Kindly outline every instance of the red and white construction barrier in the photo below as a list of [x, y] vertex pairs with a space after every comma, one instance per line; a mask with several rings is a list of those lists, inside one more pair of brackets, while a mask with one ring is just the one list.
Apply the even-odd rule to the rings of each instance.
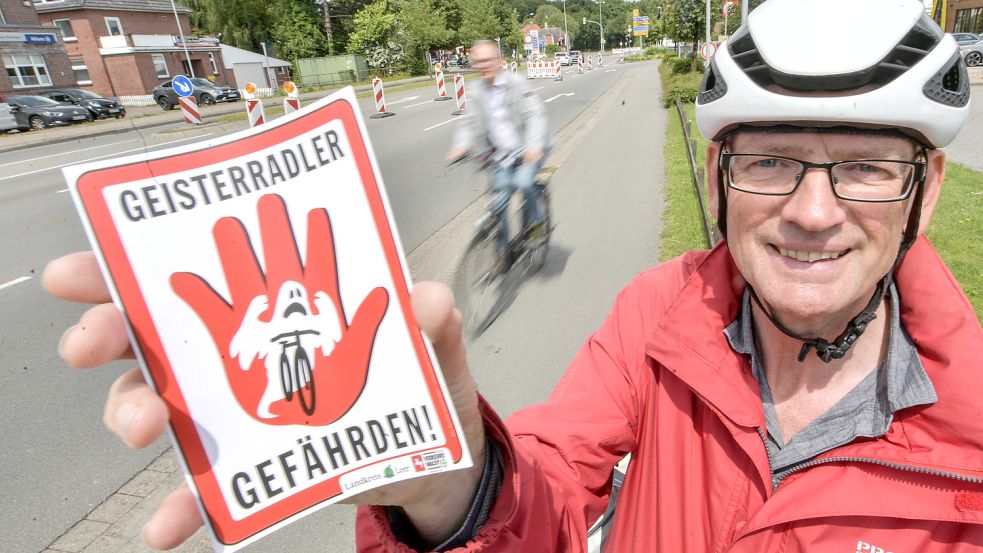
[[385, 104], [383, 81], [377, 77], [372, 80], [373, 91], [377, 112], [369, 117], [374, 118], [381, 118], [396, 115], [392, 112], [386, 111]]
[[463, 113], [466, 108], [466, 102], [464, 78], [458, 74], [454, 76], [455, 97], [458, 110], [452, 112], [452, 115], [459, 115]]
[[588, 57], [588, 65], [587, 70], [590, 71], [593, 69], [593, 55], [589, 56]]
[[603, 67], [603, 55], [600, 53], [598, 53], [598, 65], [599, 67]]
[[583, 62], [583, 58], [579, 56], [577, 61], [578, 67], [578, 74], [583, 74], [584, 72]]
[[554, 81], [563, 81], [562, 66], [559, 61], [553, 61], [553, 70], [554, 74], [553, 77]]
[[287, 96], [284, 100], [284, 114], [290, 114], [300, 109], [299, 93], [296, 85], [292, 81], [288, 81], [283, 84], [283, 89]]
[[265, 118], [264, 107], [261, 100], [256, 98], [248, 98], [246, 101], [246, 106], [250, 128], [265, 123]]
[[515, 61], [514, 60], [511, 64], [511, 73], [513, 74], [517, 74], [518, 68], [518, 63]]
[[192, 95], [188, 97], [179, 97], [179, 103], [186, 122], [189, 124], [200, 125], [202, 122], [201, 116], [195, 99]]
[[552, 78], [558, 80], [562, 80], [562, 74], [561, 67], [558, 61], [554, 61], [550, 62], [531, 62], [527, 64], [527, 78], [531, 79], [544, 78]]
[[446, 88], [444, 74], [439, 64], [435, 69], [436, 75], [437, 95], [434, 100], [437, 101], [444, 101], [452, 99], [447, 93]]

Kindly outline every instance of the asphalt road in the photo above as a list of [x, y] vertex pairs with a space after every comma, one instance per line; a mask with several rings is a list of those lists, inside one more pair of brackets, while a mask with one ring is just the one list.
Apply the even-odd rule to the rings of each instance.
[[[76, 321], [85, 308], [52, 300], [39, 289], [39, 276], [47, 260], [88, 246], [59, 167], [89, 160], [183, 144], [199, 139], [184, 136], [179, 125], [42, 146], [0, 154], [0, 248], [6, 261], [0, 265], [0, 414], [5, 422], [0, 464], [5, 494], [0, 506], [0, 551], [40, 551], [144, 467], [168, 445], [163, 441], [138, 454], [129, 451], [100, 426], [102, 400], [112, 380], [130, 364], [99, 371], [68, 371], [55, 353], [61, 332]], [[366, 121], [391, 201], [405, 251], [410, 252], [480, 196], [485, 186], [484, 179], [465, 169], [446, 170], [443, 159], [458, 119], [450, 115], [454, 102], [434, 102], [432, 89], [418, 89], [387, 96], [389, 107], [397, 116]], [[561, 129], [610, 86], [629, 65], [599, 68], [588, 74], [558, 82], [547, 80], [530, 81], [547, 104], [552, 130]], [[228, 124], [200, 132], [218, 134], [231, 131]], [[368, 101], [361, 103], [364, 115], [375, 109]]]

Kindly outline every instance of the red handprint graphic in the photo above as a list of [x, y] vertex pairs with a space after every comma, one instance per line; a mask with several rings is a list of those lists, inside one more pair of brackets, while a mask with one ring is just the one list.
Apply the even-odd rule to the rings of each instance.
[[231, 297], [230, 304], [201, 277], [188, 271], [171, 275], [171, 288], [189, 305], [207, 327], [223, 361], [226, 378], [240, 406], [256, 420], [273, 425], [326, 425], [338, 419], [355, 403], [365, 385], [374, 339], [389, 303], [388, 292], [378, 286], [363, 299], [350, 324], [341, 301], [331, 225], [325, 208], [309, 211], [306, 267], [302, 263], [283, 199], [271, 193], [258, 201], [259, 224], [266, 269], [264, 275], [242, 222], [228, 216], [216, 222], [213, 235]]

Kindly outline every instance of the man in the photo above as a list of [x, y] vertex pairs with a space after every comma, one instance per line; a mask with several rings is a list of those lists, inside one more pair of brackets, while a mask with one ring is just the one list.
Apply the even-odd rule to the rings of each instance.
[[468, 114], [458, 126], [448, 160], [459, 160], [470, 152], [481, 154], [490, 153], [493, 171], [492, 184], [494, 195], [490, 209], [493, 215], [503, 222], [499, 227], [497, 242], [500, 254], [506, 252], [509, 237], [506, 212], [510, 198], [516, 190], [521, 190], [524, 196], [523, 209], [524, 228], [539, 224], [544, 217], [536, 200], [535, 178], [544, 161], [550, 142], [549, 130], [543, 103], [528, 86], [525, 79], [504, 70], [496, 41], [479, 39], [471, 48], [472, 63], [481, 76], [469, 90]]
[[[585, 551], [587, 527], [604, 511], [611, 488], [611, 469], [625, 454], [632, 454], [605, 552], [969, 552], [983, 549], [983, 414], [980, 378], [983, 332], [965, 296], [923, 234], [941, 192], [947, 145], [966, 118], [969, 92], [966, 71], [953, 40], [924, 15], [920, 1], [772, 0], [757, 8], [708, 68], [697, 104], [699, 128], [712, 139], [707, 156], [708, 188], [725, 241], [711, 251], [693, 252], [642, 273], [621, 292], [606, 322], [587, 340], [547, 404], [525, 408], [504, 424], [477, 396], [466, 366], [460, 319], [445, 288], [420, 283], [412, 300], [419, 324], [432, 339], [476, 461], [476, 468], [385, 487], [363, 494], [358, 523], [359, 549], [365, 551], [449, 550], [474, 551]], [[163, 430], [162, 406], [135, 372], [116, 383], [107, 403], [106, 424], [132, 446], [145, 445]], [[62, 341], [61, 354], [73, 365], [97, 365], [126, 352], [120, 317], [112, 307], [100, 306], [84, 316], [85, 330], [71, 329]], [[77, 255], [54, 262], [45, 273], [45, 286], [60, 296], [106, 302], [91, 256]], [[200, 522], [187, 490], [174, 492], [146, 527], [151, 545], [170, 545], [187, 537]], [[790, 45], [784, 29], [806, 34]]]

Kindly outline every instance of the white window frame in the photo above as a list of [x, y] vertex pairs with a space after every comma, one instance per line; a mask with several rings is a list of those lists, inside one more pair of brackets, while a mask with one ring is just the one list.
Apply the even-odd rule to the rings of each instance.
[[[85, 70], [88, 74], [88, 68], [84, 62], [73, 62], [71, 66], [73, 72], [80, 69]], [[84, 81], [80, 80], [77, 80], [77, 84], [80, 86], [89, 86], [93, 84], [93, 82], [91, 79], [91, 75], [89, 75], [89, 79]]]
[[77, 37], [75, 33], [74, 29], [71, 24], [71, 20], [66, 18], [58, 19], [52, 20], [52, 25], [61, 30], [57, 23], [63, 21], [68, 23], [68, 27], [73, 34], [70, 36], [64, 34], [64, 30], [62, 30], [62, 36], [65, 43], [73, 42], [77, 42]]
[[217, 76], [219, 75], [219, 71], [217, 66], [216, 59], [214, 53], [208, 53], [209, 58], [212, 70], [212, 74]]
[[0, 9], [0, 24], [6, 25], [6, 21], [5, 16], [3, 13], [2, 9]]
[[[109, 36], [120, 36], [125, 34], [121, 21], [119, 17], [104, 17], [104, 19]], [[115, 22], [119, 31], [119, 34], [114, 34], [110, 25], [111, 20]]]
[[[11, 81], [12, 87], [16, 89], [40, 87], [52, 85], [51, 77], [45, 62], [43, 55], [35, 54], [10, 54], [2, 56], [2, 60]], [[20, 70], [24, 67], [30, 67], [34, 70], [34, 74], [37, 78], [38, 84], [24, 84], [25, 74]], [[17, 57], [27, 57], [30, 64], [19, 64], [13, 59]], [[9, 69], [14, 69], [17, 78], [9, 75]], [[43, 68], [44, 75], [37, 71], [38, 68]]]
[[[166, 78], [170, 76], [169, 71], [166, 60], [166, 57], [162, 54], [151, 54], [152, 59], [154, 63], [155, 67], [156, 76], [159, 78]], [[158, 60], [162, 63], [164, 71], [163, 75], [161, 74], [160, 69], [157, 64]]]

